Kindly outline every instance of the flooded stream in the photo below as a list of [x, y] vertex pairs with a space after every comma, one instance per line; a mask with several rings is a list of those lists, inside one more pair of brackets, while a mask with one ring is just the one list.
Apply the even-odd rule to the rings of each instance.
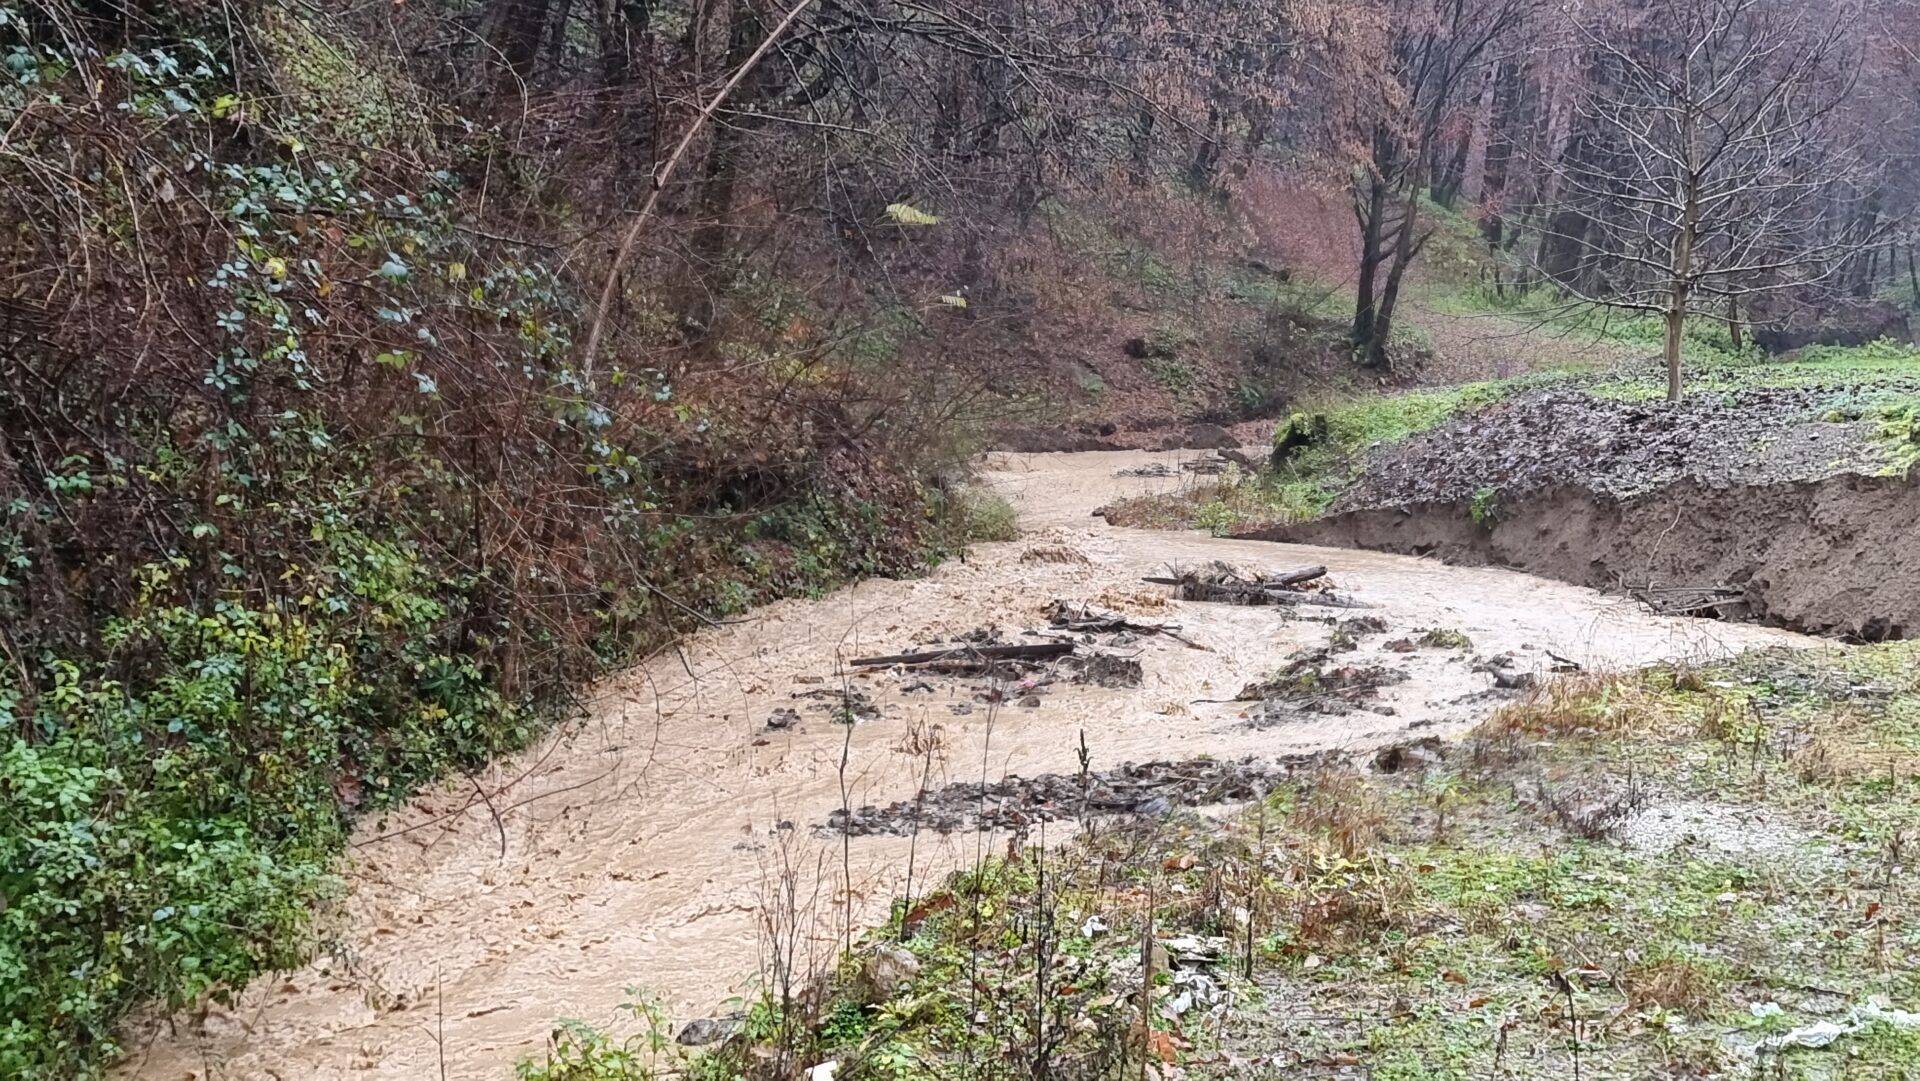
[[[911, 853], [916, 886], [999, 840], [973, 834], [841, 837], [818, 828], [837, 809], [911, 799], [926, 771], [932, 784], [1075, 771], [1082, 733], [1095, 770], [1156, 759], [1267, 757], [1333, 748], [1368, 749], [1416, 734], [1456, 734], [1485, 714], [1490, 678], [1470, 658], [1505, 653], [1543, 667], [1550, 652], [1586, 665], [1625, 665], [1806, 639], [1761, 627], [1655, 616], [1620, 598], [1506, 571], [1450, 567], [1416, 558], [1111, 528], [1090, 513], [1109, 500], [1192, 481], [1116, 475], [1119, 470], [1182, 457], [1179, 452], [995, 456], [986, 478], [1017, 503], [1027, 535], [981, 548], [918, 581], [871, 580], [818, 599], [775, 603], [736, 625], [713, 628], [595, 690], [583, 721], [469, 782], [463, 778], [420, 796], [401, 812], [361, 823], [319, 958], [303, 970], [261, 977], [232, 1004], [137, 1025], [119, 1076], [162, 1079], [507, 1078], [516, 1060], [539, 1051], [556, 1017], [608, 1023], [634, 987], [683, 1020], [722, 1011], [768, 967], [770, 937], [792, 942], [798, 969], [826, 963], [844, 941], [844, 923], [875, 923], [902, 889]], [[1366, 638], [1353, 657], [1407, 671], [1370, 709], [1255, 727], [1234, 694], [1331, 630], [1296, 610], [1175, 602], [1141, 576], [1213, 559], [1271, 569], [1323, 563], [1341, 594], [1374, 604], [1391, 631]], [[965, 680], [911, 679], [897, 671], [851, 672], [847, 661], [995, 627], [1011, 638], [1039, 626], [1056, 597], [1177, 624], [1191, 645], [1159, 635], [1134, 643], [1144, 674], [1137, 690], [1058, 682], [1034, 697], [986, 703]], [[1473, 649], [1389, 653], [1384, 641], [1428, 627], [1464, 631]], [[815, 706], [821, 692], [857, 691], [879, 714], [846, 726]]]

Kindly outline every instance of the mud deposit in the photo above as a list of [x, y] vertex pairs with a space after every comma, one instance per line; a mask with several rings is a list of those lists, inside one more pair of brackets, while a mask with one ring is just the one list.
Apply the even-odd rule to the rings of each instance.
[[1753, 387], [1725, 393], [1697, 391], [1681, 403], [1617, 400], [1570, 387], [1534, 391], [1466, 414], [1400, 443], [1374, 452], [1358, 481], [1333, 504], [1334, 512], [1423, 503], [1462, 502], [1489, 488], [1503, 494], [1538, 492], [1571, 482], [1607, 497], [1626, 499], [1687, 481], [1712, 487], [1816, 480], [1844, 472], [1877, 472], [1885, 452], [1873, 444], [1874, 423], [1859, 419], [1860, 405], [1822, 387]]
[[1273, 764], [1250, 758], [1235, 762], [1200, 759], [1177, 762], [1128, 763], [1116, 769], [1080, 776], [1051, 773], [1029, 778], [1011, 777], [997, 783], [954, 783], [884, 807], [869, 805], [854, 809], [836, 809], [826, 822], [826, 829], [856, 836], [880, 834], [909, 835], [917, 828], [946, 833], [982, 827], [1021, 833], [1036, 823], [1122, 814], [1163, 814], [1175, 807], [1196, 807], [1251, 800], [1264, 794], [1300, 768], [1322, 760], [1320, 755], [1294, 755]]
[[1722, 486], [1686, 479], [1646, 494], [1621, 498], [1578, 487], [1549, 488], [1522, 495], [1500, 495], [1491, 508], [1474, 508], [1467, 498], [1339, 513], [1311, 522], [1256, 531], [1254, 537], [1298, 543], [1348, 546], [1434, 557], [1462, 566], [1503, 566], [1603, 590], [1630, 593], [1661, 609], [1752, 620], [1805, 631], [1877, 640], [1906, 637], [1920, 631], [1920, 491], [1909, 479], [1841, 475], [1817, 480]]
[[[712, 1015], [766, 972], [770, 923], [790, 946], [801, 978], [832, 963], [845, 925], [877, 923], [907, 883], [926, 883], [1003, 840], [971, 832], [896, 836], [884, 809], [930, 801], [978, 825], [981, 793], [1026, 777], [987, 825], [1018, 827], [1034, 801], [1073, 808], [1080, 796], [1081, 746], [1115, 813], [1158, 811], [1157, 801], [1238, 799], [1293, 757], [1337, 750], [1356, 755], [1464, 730], [1483, 715], [1497, 679], [1566, 657], [1587, 665], [1624, 665], [1804, 639], [1759, 627], [1656, 615], [1590, 590], [1501, 570], [1463, 568], [1392, 555], [1111, 528], [1089, 516], [1097, 505], [1185, 483], [1175, 455], [1123, 452], [997, 457], [988, 476], [1019, 505], [1028, 536], [981, 548], [919, 580], [872, 580], [819, 599], [772, 604], [741, 624], [715, 627], [597, 689], [583, 718], [523, 754], [425, 793], [394, 814], [360, 823], [338, 905], [321, 915], [313, 963], [257, 980], [229, 1002], [135, 1024], [121, 1076], [166, 1079], [500, 1078], [540, 1047], [558, 1017], [621, 1026], [617, 1008], [636, 987], [681, 1020]], [[1181, 601], [1141, 578], [1216, 560], [1268, 571], [1321, 563], [1340, 593], [1374, 606], [1365, 614]], [[1079, 652], [1114, 654], [1137, 665], [1104, 680], [1057, 663], [997, 676], [851, 663], [975, 635], [987, 627], [1012, 644], [1073, 635]], [[1286, 723], [1263, 725], [1267, 701], [1233, 701], [1237, 690], [1269, 680], [1302, 651], [1334, 646], [1341, 666], [1394, 671], [1349, 712], [1292, 711]], [[871, 805], [887, 829], [853, 838], [818, 826]], [[1473, 648], [1387, 648], [1430, 627], [1460, 631]], [[1114, 476], [1158, 461], [1175, 466], [1173, 477]], [[1510, 658], [1491, 673], [1476, 655]], [[1109, 611], [1146, 629], [1113, 626]]]

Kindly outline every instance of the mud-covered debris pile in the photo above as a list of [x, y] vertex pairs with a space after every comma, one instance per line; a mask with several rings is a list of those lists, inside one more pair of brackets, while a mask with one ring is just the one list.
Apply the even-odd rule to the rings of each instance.
[[1074, 651], [1074, 644], [1065, 640], [1030, 643], [1009, 643], [965, 641], [918, 651], [858, 658], [850, 662], [857, 667], [893, 667], [919, 670], [976, 673], [1033, 668], [1042, 662], [1064, 656]]
[[[826, 714], [834, 723], [850, 724], [861, 721], [873, 721], [881, 716], [881, 709], [865, 691], [851, 687], [820, 688], [796, 693], [793, 698], [808, 702], [809, 711]], [[775, 710], [768, 722], [768, 729], [792, 728], [799, 718], [793, 709]]]
[[1179, 600], [1259, 606], [1319, 606], [1343, 608], [1370, 608], [1375, 606], [1337, 595], [1325, 579], [1327, 567], [1315, 566], [1283, 571], [1251, 571], [1220, 561], [1214, 561], [1196, 568], [1171, 568], [1169, 574], [1145, 577], [1144, 581], [1174, 587]]
[[1125, 467], [1115, 471], [1114, 476], [1125, 478], [1171, 478], [1186, 474], [1198, 476], [1218, 476], [1235, 467], [1250, 472], [1258, 467], [1258, 463], [1244, 451], [1237, 448], [1219, 448], [1213, 454], [1183, 459], [1176, 464], [1161, 460], [1155, 460], [1140, 465]]
[[1342, 663], [1333, 660], [1334, 647], [1325, 646], [1301, 650], [1283, 667], [1266, 678], [1245, 685], [1235, 697], [1236, 701], [1261, 703], [1261, 710], [1249, 720], [1257, 727], [1293, 721], [1309, 715], [1343, 716], [1363, 707], [1386, 713], [1392, 710], [1375, 704], [1381, 689], [1409, 681], [1410, 675], [1404, 670], [1386, 666]]
[[1136, 656], [1100, 651], [1070, 657], [1066, 665], [1073, 671], [1075, 681], [1113, 689], [1131, 689], [1140, 687], [1144, 679], [1144, 668]]
[[[1062, 679], [1116, 689], [1138, 688], [1145, 675], [1138, 650], [1126, 650], [1147, 638], [1165, 635], [1201, 649], [1180, 635], [1178, 625], [1135, 620], [1092, 604], [1055, 600], [1048, 608], [1049, 627], [1025, 632], [1038, 640], [1009, 642], [997, 627], [982, 627], [959, 637], [896, 653], [855, 658], [852, 666], [871, 672], [886, 668], [904, 681], [898, 688], [901, 693], [934, 692], [944, 676], [949, 687], [966, 687], [974, 703], [1010, 702], [1034, 709], [1053, 684]], [[971, 713], [970, 704], [956, 703], [955, 713]]]
[[1204, 648], [1181, 634], [1180, 625], [1157, 621], [1141, 621], [1090, 603], [1055, 599], [1047, 609], [1051, 627], [1085, 636], [1085, 640], [1092, 640], [1092, 636], [1115, 636], [1107, 640], [1108, 644], [1124, 645], [1146, 637], [1165, 636], [1194, 648]]
[[918, 829], [946, 833], [969, 829], [1019, 830], [1040, 822], [1075, 818], [1121, 815], [1159, 815], [1177, 807], [1194, 807], [1255, 800], [1302, 768], [1324, 760], [1322, 755], [1300, 755], [1269, 761], [1249, 758], [1239, 761], [1198, 759], [1131, 764], [1085, 775], [1047, 773], [1029, 777], [1010, 777], [995, 783], [961, 782], [923, 791], [918, 798], [881, 806], [834, 810], [823, 828], [858, 836], [884, 834], [906, 836]]
[[1390, 628], [1385, 620], [1376, 616], [1359, 616], [1338, 621], [1330, 633], [1327, 647], [1330, 652], [1350, 652], [1359, 649], [1361, 637], [1385, 633]]

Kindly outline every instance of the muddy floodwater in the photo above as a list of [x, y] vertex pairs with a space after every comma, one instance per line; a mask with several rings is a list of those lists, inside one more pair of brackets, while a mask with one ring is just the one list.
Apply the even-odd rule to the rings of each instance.
[[[596, 687], [582, 721], [474, 779], [451, 782], [360, 828], [343, 871], [345, 895], [323, 918], [323, 951], [307, 968], [260, 978], [232, 1003], [135, 1024], [120, 1076], [163, 1079], [501, 1078], [541, 1046], [557, 1017], [611, 1023], [631, 987], [656, 998], [679, 1021], [724, 1011], [768, 969], [775, 937], [801, 972], [824, 963], [844, 940], [844, 926], [881, 920], [912, 864], [915, 886], [1004, 839], [972, 833], [842, 836], [822, 828], [836, 810], [911, 800], [927, 773], [930, 786], [1077, 771], [1082, 734], [1096, 772], [1131, 762], [1278, 756], [1336, 748], [1363, 750], [1418, 736], [1459, 734], [1494, 706], [1484, 659], [1510, 653], [1509, 666], [1546, 669], [1550, 653], [1591, 667], [1720, 654], [1759, 644], [1813, 641], [1761, 627], [1657, 616], [1621, 598], [1520, 574], [1383, 554], [1111, 528], [1090, 513], [1109, 500], [1184, 484], [1177, 451], [994, 456], [985, 476], [1020, 508], [1025, 535], [976, 550], [919, 580], [870, 580], [818, 599], [774, 604]], [[1237, 692], [1328, 637], [1353, 612], [1177, 602], [1141, 576], [1215, 560], [1271, 570], [1324, 563], [1339, 594], [1372, 604], [1389, 629], [1361, 637], [1350, 661], [1406, 673], [1359, 709], [1256, 724]], [[890, 670], [852, 671], [847, 661], [996, 628], [1006, 641], [1028, 641], [1054, 599], [1082, 601], [1181, 629], [1126, 644], [1142, 672], [1137, 689], [1041, 679], [1002, 694], [975, 681]], [[1399, 650], [1394, 641], [1432, 627], [1464, 632], [1472, 648]], [[1173, 477], [1118, 476], [1157, 461], [1174, 466]]]

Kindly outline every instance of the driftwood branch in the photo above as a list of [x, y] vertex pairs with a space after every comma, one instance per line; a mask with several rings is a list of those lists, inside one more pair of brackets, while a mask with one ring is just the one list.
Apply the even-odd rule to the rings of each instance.
[[[1326, 566], [1310, 566], [1273, 575], [1263, 576], [1257, 580], [1261, 585], [1272, 587], [1287, 587], [1306, 583], [1325, 576], [1328, 572]], [[1150, 583], [1166, 585], [1181, 585], [1193, 579], [1191, 575], [1177, 577], [1151, 576], [1142, 579]]]
[[1314, 606], [1344, 608], [1372, 608], [1376, 606], [1323, 591], [1308, 591], [1298, 588], [1327, 574], [1325, 566], [1314, 566], [1272, 574], [1249, 576], [1226, 564], [1216, 563], [1203, 570], [1181, 572], [1176, 576], [1145, 576], [1145, 582], [1178, 587], [1180, 599], [1191, 601], [1286, 606]]
[[1182, 635], [1178, 625], [1155, 622], [1143, 622], [1130, 619], [1119, 613], [1084, 603], [1056, 600], [1050, 609], [1050, 620], [1053, 626], [1064, 631], [1086, 634], [1109, 634], [1130, 633], [1145, 636], [1159, 635], [1171, 638], [1192, 648], [1204, 650], [1208, 648]]
[[1076, 646], [1070, 642], [1046, 642], [1042, 643], [1007, 645], [965, 645], [937, 650], [896, 654], [852, 659], [851, 664], [860, 667], [900, 665], [926, 665], [945, 662], [974, 663], [1004, 660], [1040, 660], [1071, 654]]

